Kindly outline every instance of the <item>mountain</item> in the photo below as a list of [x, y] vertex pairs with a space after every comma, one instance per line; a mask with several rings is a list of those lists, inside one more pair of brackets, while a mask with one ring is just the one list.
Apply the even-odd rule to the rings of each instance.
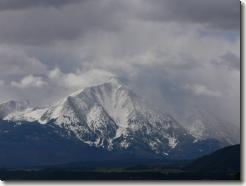
[[[124, 84], [121, 80], [114, 76], [109, 75], [104, 79], [88, 84], [81, 89], [50, 106], [43, 108], [34, 108], [27, 104], [9, 109], [8, 104], [2, 105], [3, 114], [0, 123], [0, 147], [5, 153], [0, 158], [0, 162], [7, 166], [8, 162], [26, 162], [25, 164], [50, 163], [50, 159], [54, 163], [62, 163], [78, 161], [93, 161], [97, 159], [106, 160], [123, 158], [138, 159], [166, 159], [191, 159], [212, 152], [224, 145], [214, 137], [198, 140], [182, 126], [170, 115], [159, 110], [153, 109], [146, 104], [144, 100], [137, 95]], [[16, 154], [16, 149], [20, 150], [22, 155], [17, 161]], [[46, 156], [44, 152], [48, 152]]]
[[73, 134], [82, 142], [91, 146], [104, 149], [115, 152], [128, 152], [140, 154], [148, 156], [148, 154], [158, 154], [159, 156], [177, 158], [191, 158], [215, 149], [220, 145], [216, 140], [204, 140], [196, 143], [194, 137], [189, 134], [173, 117], [168, 114], [157, 111], [150, 108], [145, 104], [143, 100], [134, 93], [123, 83], [119, 79], [111, 76], [107, 80], [82, 89], [59, 101], [55, 104], [49, 107], [41, 109], [37, 109], [29, 108], [23, 111], [14, 112], [5, 117], [4, 120], [12, 121], [20, 123], [23, 122], [37, 122], [43, 125], [48, 125], [52, 123], [62, 129], [66, 130], [69, 134]]
[[232, 146], [228, 146], [218, 150], [209, 155], [204, 156], [196, 160], [186, 167], [186, 170], [205, 171], [207, 172], [212, 171], [219, 171], [223, 172], [232, 171], [236, 171], [240, 172], [240, 145], [234, 145]]
[[231, 145], [235, 144], [240, 143], [240, 128], [236, 126], [229, 122], [223, 120], [216, 116], [211, 112], [210, 111], [205, 109], [198, 106], [194, 106], [188, 110], [190, 111], [185, 113], [185, 116], [181, 119], [182, 121], [183, 126], [185, 127], [189, 134], [190, 134], [197, 139], [195, 140], [201, 140], [215, 138], [225, 145]]

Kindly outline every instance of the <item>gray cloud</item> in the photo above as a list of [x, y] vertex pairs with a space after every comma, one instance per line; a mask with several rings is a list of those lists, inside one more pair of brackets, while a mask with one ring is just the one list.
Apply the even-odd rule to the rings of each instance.
[[[57, 7], [62, 6], [68, 4], [81, 2], [81, 0], [35, 0], [1, 0], [0, 3], [0, 11], [5, 10], [11, 10], [24, 9], [34, 7]], [[84, 0], [82, 0], [82, 1], [86, 1]]]
[[214, 64], [218, 66], [227, 67], [229, 69], [236, 70], [240, 71], [240, 58], [234, 54], [229, 52], [223, 55], [217, 60], [213, 62]]
[[[103, 1], [82, 1], [82, 3], [74, 4], [58, 9], [45, 8], [41, 9], [31, 8], [20, 11], [8, 11], [0, 12], [0, 42], [10, 44], [42, 45], [43, 44], [47, 45], [56, 42], [79, 39], [78, 38], [90, 33], [102, 30], [113, 31], [120, 27], [120, 19], [116, 19], [118, 9], [116, 6], [115, 10], [107, 1], [101, 0]], [[46, 2], [49, 4], [46, 0], [40, 2]], [[33, 3], [37, 1], [29, 1]]]
[[215, 29], [230, 30], [239, 31], [240, 25], [240, 1], [230, 0], [223, 0], [225, 1], [217, 0], [205, 0], [207, 1], [199, 0], [188, 0], [184, 1], [176, 0], [155, 0], [151, 1], [145, 1], [146, 4], [144, 8], [140, 11], [140, 15], [144, 16], [145, 18], [154, 20], [159, 21], [176, 21], [182, 23], [192, 23], [199, 24], [210, 27]]
[[45, 65], [35, 57], [32, 55], [27, 55], [24, 51], [18, 50], [15, 48], [6, 47], [0, 46], [0, 67], [1, 65], [0, 72], [0, 78], [6, 80], [10, 80], [13, 78], [19, 78], [26, 75], [30, 74], [30, 73], [38, 75], [43, 74], [47, 69], [46, 65]]
[[[222, 1], [216, 0], [201, 1], [195, 0], [180, 1], [174, 0], [155, 0], [151, 1], [143, 0], [134, 1], [130, 0], [122, 0], [118, 1], [110, 0], [80, 1], [75, 3], [66, 1], [26, 1], [22, 4], [16, 1], [7, 1], [1, 5], [5, 1], [0, 1], [0, 87], [1, 85], [0, 100], [4, 100], [12, 98], [23, 99], [28, 99], [37, 104], [49, 104], [81, 87], [87, 81], [84, 75], [90, 69], [102, 69], [116, 74], [128, 81], [131, 87], [155, 106], [165, 111], [177, 110], [184, 111], [186, 105], [193, 103], [199, 104], [213, 109], [217, 113], [227, 117], [237, 122], [239, 117], [240, 109], [239, 103], [240, 89], [240, 66], [239, 5], [238, 1], [226, 0]], [[232, 32], [233, 39], [229, 38]], [[227, 107], [227, 111], [222, 110]]]
[[[75, 0], [53, 0], [49, 1], [43, 0], [10, 0], [0, 1], [0, 10], [14, 10], [12, 11], [0, 11], [0, 42], [4, 43], [37, 45], [44, 44], [49, 44], [53, 42], [60, 42], [64, 40], [75, 40], [81, 37], [86, 38], [88, 34], [102, 30], [113, 33], [125, 29], [135, 22], [147, 21], [168, 23], [176, 23], [181, 25], [198, 24], [203, 29], [208, 28], [233, 31], [239, 31], [240, 19], [240, 2], [233, 0], [224, 0], [223, 3], [219, 0], [209, 0], [205, 1], [189, 0], [185, 1], [173, 0], [158, 0], [148, 1], [144, 0], [136, 1], [127, 0], [123, 1], [103, 0], [90, 1], [86, 0], [79, 1]], [[57, 7], [68, 4], [70, 6], [63, 6], [57, 9], [48, 7]]]

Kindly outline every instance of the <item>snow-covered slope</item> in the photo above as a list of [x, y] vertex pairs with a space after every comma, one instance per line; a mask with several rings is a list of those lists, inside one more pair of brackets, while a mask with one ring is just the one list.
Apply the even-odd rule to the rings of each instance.
[[227, 144], [235, 144], [240, 143], [240, 128], [231, 124], [231, 123], [225, 121], [219, 118], [209, 111], [205, 109], [198, 106], [195, 106], [187, 112], [182, 120], [183, 121], [183, 125], [191, 135], [195, 137], [198, 140], [202, 140], [210, 138], [213, 138], [221, 141]]
[[4, 118], [5, 120], [18, 121], [37, 121], [42, 124], [46, 124], [53, 123], [69, 131], [77, 136], [83, 142], [93, 146], [105, 148], [108, 150], [123, 150], [138, 147], [140, 146], [156, 153], [168, 154], [170, 150], [175, 149], [177, 145], [181, 142], [184, 137], [189, 135], [170, 115], [151, 109], [145, 104], [143, 100], [136, 95], [130, 90], [118, 79], [112, 76], [105, 81], [83, 89], [74, 93], [51, 106], [43, 109], [28, 109], [10, 114]]
[[8, 114], [8, 115], [3, 118], [4, 120], [15, 121], [29, 121], [27, 122], [39, 121], [40, 124], [45, 124], [40, 119], [41, 117], [47, 109], [47, 108], [40, 109], [31, 107], [29, 107], [25, 109], [24, 110], [12, 112]]

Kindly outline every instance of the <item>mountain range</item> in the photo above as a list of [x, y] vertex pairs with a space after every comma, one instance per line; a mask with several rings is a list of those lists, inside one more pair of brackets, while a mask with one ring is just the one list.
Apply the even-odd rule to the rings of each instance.
[[188, 112], [185, 121], [178, 121], [168, 113], [164, 113], [160, 110], [149, 107], [141, 97], [137, 95], [124, 83], [118, 78], [114, 76], [110, 76], [103, 80], [88, 85], [55, 103], [47, 107], [39, 108], [32, 107], [28, 101], [10, 101], [0, 104], [0, 148], [6, 153], [0, 154], [0, 166], [7, 167], [66, 163], [84, 160], [92, 161], [96, 160], [145, 159], [192, 159], [214, 151], [215, 150], [226, 145], [236, 144], [239, 140], [229, 133], [232, 132], [238, 134], [236, 127], [222, 127], [228, 125], [210, 114], [199, 109], [194, 109], [194, 112]]

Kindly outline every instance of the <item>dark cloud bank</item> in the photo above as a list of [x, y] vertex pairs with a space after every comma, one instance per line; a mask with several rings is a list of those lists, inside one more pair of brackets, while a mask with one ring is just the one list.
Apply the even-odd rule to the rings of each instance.
[[[76, 3], [81, 2], [81, 0], [35, 0], [1, 0], [0, 3], [0, 9], [1, 11], [8, 10], [14, 10], [30, 8], [35, 7], [58, 7], [63, 6], [67, 4]], [[86, 1], [84, 0], [82, 0], [82, 1]]]

